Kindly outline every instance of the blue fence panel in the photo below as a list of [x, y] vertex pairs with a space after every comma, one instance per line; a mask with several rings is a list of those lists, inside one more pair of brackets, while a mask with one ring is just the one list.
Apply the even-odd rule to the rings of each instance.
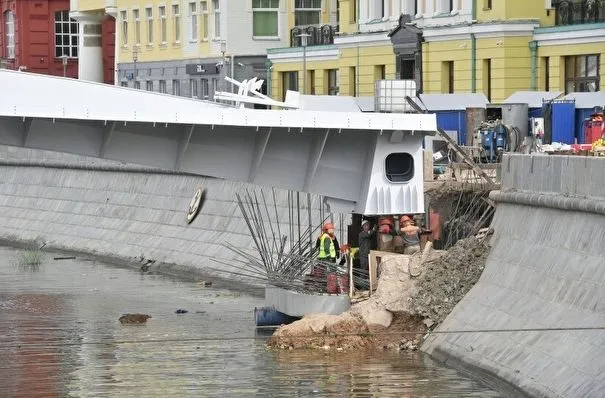
[[552, 101], [552, 142], [558, 142], [568, 144], [573, 144], [576, 137], [576, 129], [575, 122], [576, 118], [575, 105], [575, 101]]
[[458, 143], [466, 143], [466, 111], [436, 111], [437, 121], [437, 126], [444, 130], [457, 131]]

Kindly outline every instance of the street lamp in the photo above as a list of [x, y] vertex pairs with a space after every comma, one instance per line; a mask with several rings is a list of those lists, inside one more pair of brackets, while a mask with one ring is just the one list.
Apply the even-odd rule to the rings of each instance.
[[134, 67], [133, 78], [135, 82], [134, 84], [136, 85], [137, 77], [138, 76], [137, 71], [137, 64], [139, 52], [139, 48], [138, 46], [134, 46], [132, 52], [132, 60], [133, 58]]
[[306, 62], [306, 54], [307, 38], [312, 35], [306, 33], [301, 33], [295, 36], [301, 38], [301, 44], [303, 48], [303, 84], [302, 93], [306, 95], [306, 75], [307, 71]]
[[66, 55], [62, 55], [60, 58], [62, 59], [63, 71], [63, 77], [66, 77], [66, 73], [68, 61], [68, 56]]

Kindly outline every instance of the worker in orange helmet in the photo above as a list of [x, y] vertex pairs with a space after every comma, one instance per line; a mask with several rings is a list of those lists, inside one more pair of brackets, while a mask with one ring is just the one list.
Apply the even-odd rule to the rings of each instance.
[[319, 251], [318, 258], [323, 261], [335, 262], [337, 257], [339, 256], [339, 249], [334, 230], [335, 229], [334, 224], [330, 222], [326, 222], [322, 228], [322, 233], [318, 240], [318, 247]]
[[412, 217], [408, 215], [404, 215], [400, 217], [399, 233], [397, 234], [401, 237], [405, 245], [404, 250], [404, 254], [410, 255], [416, 253], [420, 251], [420, 236], [421, 228], [414, 225], [414, 221]]

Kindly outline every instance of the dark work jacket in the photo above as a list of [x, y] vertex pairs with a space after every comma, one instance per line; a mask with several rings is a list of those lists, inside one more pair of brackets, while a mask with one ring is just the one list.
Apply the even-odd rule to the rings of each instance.
[[376, 231], [374, 230], [367, 231], [369, 232], [361, 231], [359, 234], [359, 257], [361, 262], [364, 263], [368, 262], [367, 257], [370, 251], [373, 247], [373, 240], [376, 235]]

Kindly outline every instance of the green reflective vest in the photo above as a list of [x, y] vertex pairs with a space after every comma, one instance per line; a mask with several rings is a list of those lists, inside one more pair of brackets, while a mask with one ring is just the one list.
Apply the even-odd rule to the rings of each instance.
[[334, 243], [329, 234], [324, 233], [320, 239], [319, 259], [336, 258], [336, 251]]

